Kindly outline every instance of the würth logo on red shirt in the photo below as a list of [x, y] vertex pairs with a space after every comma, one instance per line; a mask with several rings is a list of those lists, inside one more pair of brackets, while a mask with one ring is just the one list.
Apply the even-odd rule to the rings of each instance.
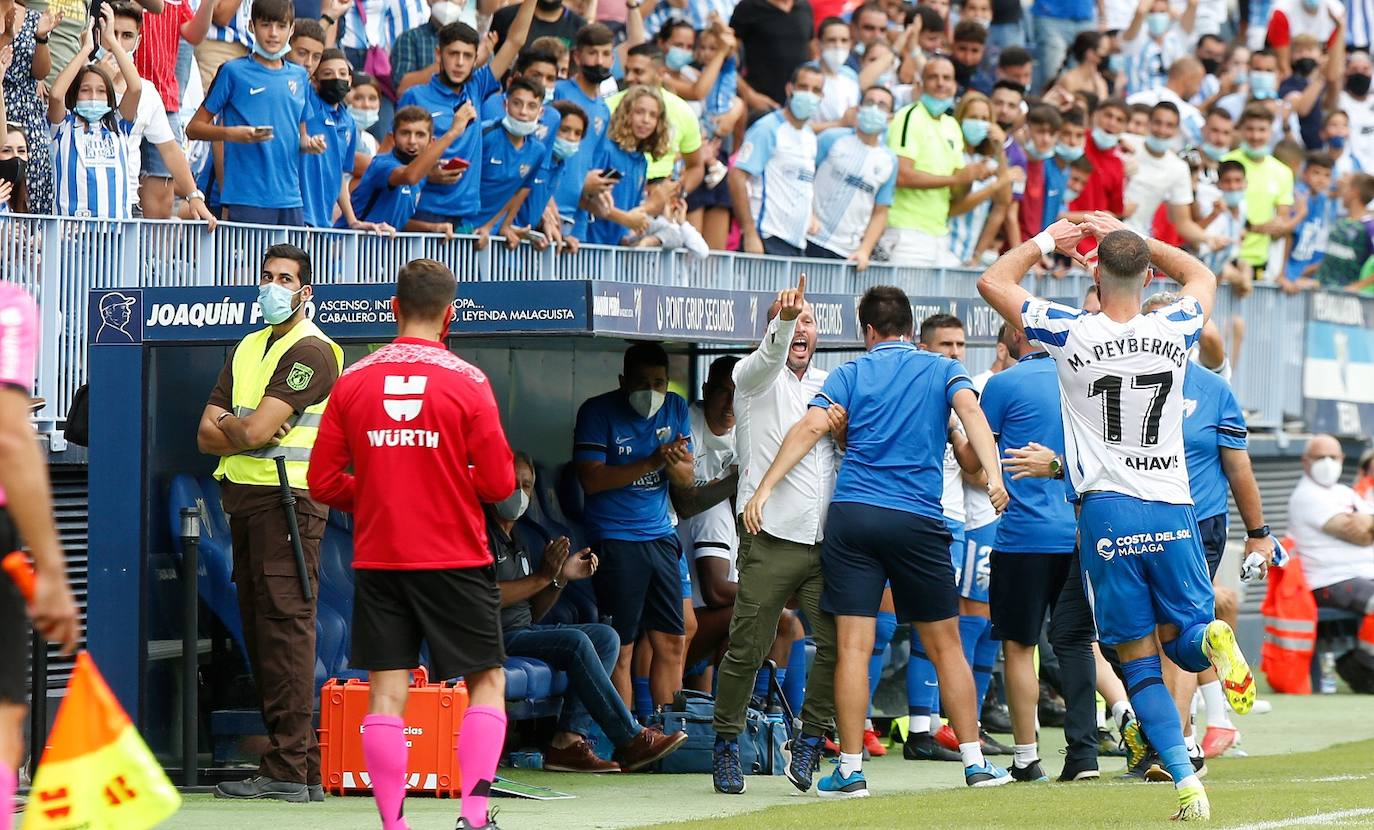
[[[398, 376], [385, 376], [383, 406], [385, 412], [391, 420], [402, 423], [415, 420], [420, 414], [423, 407], [423, 396], [429, 379], [425, 376]], [[434, 449], [439, 447], [440, 433], [436, 430], [410, 429], [368, 429], [368, 442], [375, 447], [418, 447]]]

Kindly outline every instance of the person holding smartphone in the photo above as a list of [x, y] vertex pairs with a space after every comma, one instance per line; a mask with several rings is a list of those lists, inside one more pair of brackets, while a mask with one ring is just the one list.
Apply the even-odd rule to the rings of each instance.
[[662, 212], [662, 204], [655, 209], [645, 201], [649, 157], [663, 155], [668, 149], [670, 138], [662, 100], [651, 87], [635, 86], [628, 89], [611, 119], [604, 142], [592, 169], [602, 170], [601, 176], [612, 181], [611, 189], [605, 194], [590, 196], [586, 199], [588, 209], [596, 219], [588, 229], [585, 241], [598, 244], [617, 245], [631, 231], [641, 234], [649, 225], [649, 216]]
[[413, 218], [430, 173], [440, 162], [440, 158], [476, 116], [475, 108], [468, 101], [459, 109], [446, 132], [437, 138], [433, 137], [434, 122], [430, 113], [417, 106], [402, 107], [394, 114], [392, 134], [393, 146], [391, 153], [375, 155], [351, 195], [354, 214], [362, 221], [387, 224], [402, 230], [441, 233], [450, 238], [455, 230], [449, 222], [436, 223]]

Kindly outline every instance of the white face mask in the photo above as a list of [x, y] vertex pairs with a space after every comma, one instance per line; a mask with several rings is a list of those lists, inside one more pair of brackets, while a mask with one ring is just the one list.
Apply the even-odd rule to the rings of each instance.
[[461, 15], [461, 7], [447, 0], [439, 0], [430, 6], [431, 15], [442, 27], [458, 20]]
[[821, 51], [821, 57], [823, 61], [832, 73], [837, 72], [844, 66], [848, 59], [850, 53], [848, 49], [840, 47], [838, 48], [826, 48]]
[[666, 399], [666, 393], [655, 390], [640, 390], [629, 393], [628, 397], [630, 406], [643, 418], [648, 419], [652, 418], [663, 405]]
[[529, 504], [529, 497], [521, 487], [517, 486], [510, 496], [492, 506], [499, 517], [507, 521], [516, 521], [527, 511]]
[[1309, 474], [1315, 483], [1323, 487], [1330, 487], [1338, 482], [1342, 469], [1342, 461], [1336, 458], [1326, 457], [1311, 462]]

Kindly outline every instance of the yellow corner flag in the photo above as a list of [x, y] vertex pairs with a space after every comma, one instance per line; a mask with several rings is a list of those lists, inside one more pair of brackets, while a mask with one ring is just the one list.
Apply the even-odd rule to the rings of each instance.
[[105, 829], [140, 830], [153, 827], [179, 810], [181, 798], [103, 679], [88, 654], [81, 651], [36, 775], [21, 830], [101, 830]]

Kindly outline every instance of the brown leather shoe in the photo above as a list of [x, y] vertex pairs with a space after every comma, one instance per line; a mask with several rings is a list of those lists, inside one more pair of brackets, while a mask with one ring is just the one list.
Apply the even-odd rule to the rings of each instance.
[[543, 769], [551, 771], [583, 773], [597, 773], [620, 772], [620, 766], [615, 762], [603, 760], [596, 756], [592, 748], [584, 739], [565, 748], [546, 747]]
[[628, 743], [616, 749], [614, 756], [622, 771], [633, 772], [652, 764], [676, 750], [689, 738], [685, 730], [666, 736], [657, 725], [645, 728]]

